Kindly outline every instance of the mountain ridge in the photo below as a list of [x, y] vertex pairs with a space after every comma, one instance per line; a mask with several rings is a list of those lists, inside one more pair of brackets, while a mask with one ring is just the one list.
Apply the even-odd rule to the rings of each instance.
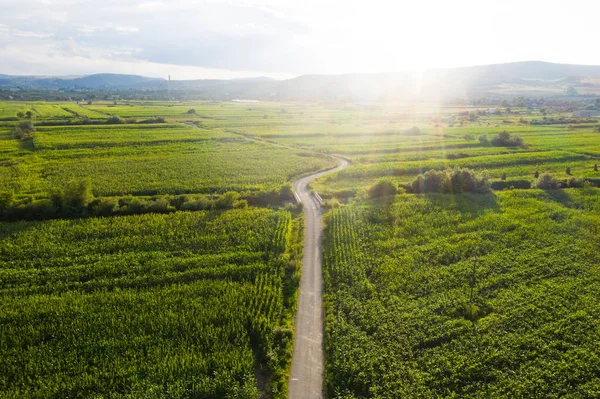
[[0, 88], [77, 89], [106, 90], [133, 90], [156, 91], [166, 90], [191, 92], [202, 98], [223, 99], [241, 97], [260, 99], [296, 100], [340, 99], [355, 100], [370, 100], [467, 97], [477, 95], [518, 95], [522, 92], [545, 96], [560, 95], [570, 87], [583, 94], [600, 94], [600, 66], [552, 63], [540, 61], [525, 61], [520, 62], [451, 68], [428, 69], [419, 74], [408, 72], [329, 74], [307, 74], [284, 80], [279, 80], [262, 76], [224, 80], [220, 79], [168, 80], [161, 78], [152, 78], [139, 75], [106, 73], [68, 77], [0, 75]]

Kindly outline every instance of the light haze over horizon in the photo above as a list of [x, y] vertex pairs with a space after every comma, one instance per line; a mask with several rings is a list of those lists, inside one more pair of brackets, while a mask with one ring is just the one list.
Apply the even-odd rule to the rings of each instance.
[[453, 2], [437, 1], [392, 2], [380, 0], [362, 1], [202, 0], [166, 1], [88, 0], [0, 0], [0, 73], [18, 75], [82, 75], [98, 73], [122, 73], [158, 77], [171, 75], [173, 79], [232, 78], [266, 76], [282, 79], [312, 73], [332, 74], [362, 72], [387, 72], [468, 66], [535, 60], [571, 64], [600, 65], [600, 54], [590, 47], [590, 41], [600, 33], [596, 18], [600, 5], [581, 0], [570, 1], [566, 13], [564, 1], [521, 1], [487, 2], [466, 0]]

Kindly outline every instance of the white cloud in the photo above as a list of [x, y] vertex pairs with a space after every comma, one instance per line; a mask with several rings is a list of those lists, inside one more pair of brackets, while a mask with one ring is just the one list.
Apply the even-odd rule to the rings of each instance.
[[[457, 66], [536, 59], [558, 62], [600, 64], [600, 55], [588, 45], [600, 32], [596, 19], [600, 6], [585, 0], [572, 0], [568, 6], [556, 0], [457, 1], [427, 0], [409, 2], [380, 0], [361, 1], [355, 0], [184, 0], [180, 1], [88, 0], [0, 0], [0, 73], [56, 73], [52, 70], [70, 74], [104, 70], [159, 74], [167, 70], [179, 69], [182, 76], [199, 78], [218, 75], [220, 69], [223, 76], [274, 75], [283, 76], [312, 73], [370, 72]], [[25, 51], [36, 51], [32, 57]]]

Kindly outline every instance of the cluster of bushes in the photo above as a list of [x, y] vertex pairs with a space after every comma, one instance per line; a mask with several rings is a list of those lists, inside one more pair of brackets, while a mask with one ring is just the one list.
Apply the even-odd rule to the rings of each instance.
[[154, 117], [142, 120], [139, 121], [133, 118], [123, 119], [117, 116], [112, 116], [105, 120], [105, 124], [121, 124], [126, 123], [131, 124], [136, 123], [145, 124], [162, 123], [166, 123], [166, 119], [163, 117]]
[[85, 116], [80, 118], [62, 119], [46, 120], [36, 123], [40, 126], [52, 126], [75, 125], [96, 125], [107, 124], [111, 125], [120, 124], [137, 124], [135, 123], [143, 124], [166, 123], [166, 119], [162, 117], [154, 117], [142, 120], [138, 120], [134, 118], [121, 118], [117, 116], [112, 116], [106, 119], [91, 119]]
[[512, 136], [507, 131], [503, 131], [494, 136], [490, 141], [485, 133], [479, 136], [479, 140], [482, 145], [490, 145], [500, 147], [526, 147], [524, 140], [520, 137], [516, 135]]
[[248, 204], [246, 200], [240, 199], [240, 194], [236, 192], [227, 192], [222, 195], [215, 198], [203, 196], [190, 196], [186, 195], [182, 196], [169, 197], [165, 196], [161, 197], [143, 198], [131, 196], [119, 198], [108, 198], [98, 199], [90, 203], [88, 207], [88, 212], [92, 215], [102, 216], [139, 214], [150, 213], [167, 213], [174, 212], [178, 210], [191, 211], [218, 209], [246, 208]]
[[29, 110], [24, 113], [22, 112], [18, 112], [17, 115], [18, 118], [24, 118], [31, 119], [33, 116], [34, 115], [32, 111], [30, 110]]
[[565, 181], [561, 181], [552, 176], [550, 173], [541, 173], [531, 184], [531, 188], [545, 189], [576, 188], [591, 187], [591, 182], [587, 180], [575, 177], [571, 177]]
[[377, 181], [369, 190], [368, 194], [370, 198], [379, 198], [391, 196], [394, 196], [398, 194], [398, 188], [397, 184], [390, 179], [386, 178], [382, 178]]
[[32, 138], [32, 135], [35, 130], [35, 128], [31, 122], [29, 121], [23, 121], [18, 124], [17, 125], [13, 131], [13, 133], [14, 137], [20, 139], [18, 140], [24, 141], [28, 140]]
[[531, 184], [531, 188], [548, 189], [559, 189], [559, 184], [558, 180], [548, 173], [543, 173], [535, 180]]
[[245, 208], [249, 206], [278, 206], [284, 204], [292, 212], [301, 210], [301, 206], [296, 205], [291, 184], [287, 183], [279, 190], [249, 193], [227, 192], [220, 195], [181, 195], [144, 197], [134, 196], [94, 198], [90, 180], [68, 182], [63, 188], [52, 192], [49, 199], [37, 199], [30, 197], [18, 200], [9, 192], [0, 192], [0, 219], [7, 220], [31, 220], [61, 218], [72, 218], [92, 216], [109, 216], [151, 213], [168, 213], [180, 210], [184, 211], [215, 210], [239, 208]]
[[414, 193], [451, 193], [456, 194], [465, 192], [478, 193], [487, 193], [491, 191], [491, 185], [487, 171], [479, 173], [467, 168], [454, 168], [440, 171], [438, 170], [430, 170], [418, 176], [411, 184], [411, 191]]
[[53, 205], [59, 212], [68, 216], [70, 215], [77, 216], [93, 199], [92, 184], [90, 179], [87, 179], [79, 181], [71, 181], [65, 185], [61, 190], [54, 190], [51, 194], [50, 199]]
[[561, 117], [559, 118], [548, 118], [533, 120], [529, 121], [531, 125], [543, 125], [564, 124], [575, 124], [592, 123], [596, 123], [598, 119], [590, 118], [569, 118]]

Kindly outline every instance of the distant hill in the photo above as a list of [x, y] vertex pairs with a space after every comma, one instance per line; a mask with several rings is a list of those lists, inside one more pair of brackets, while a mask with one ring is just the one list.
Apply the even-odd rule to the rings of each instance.
[[132, 88], [145, 83], [164, 80], [159, 78], [150, 78], [136, 75], [116, 74], [110, 74], [97, 74], [85, 76], [65, 77], [12, 76], [6, 75], [0, 75], [0, 87], [46, 88], [65, 89], [79, 88], [88, 89], [113, 89]]
[[406, 72], [398, 73], [328, 75], [305, 75], [281, 81], [265, 77], [260, 77], [226, 80], [213, 79], [168, 81], [164, 79], [143, 77], [138, 75], [104, 74], [70, 77], [44, 77], [0, 75], [0, 88], [15, 87], [29, 88], [68, 89], [78, 88], [89, 89], [122, 90], [128, 89], [158, 91], [170, 89], [173, 93], [182, 92], [195, 98], [216, 99], [222, 100], [237, 98], [268, 100], [333, 100], [366, 101], [424, 99], [445, 99], [487, 96], [507, 97], [520, 95], [527, 96], [561, 96], [565, 94], [600, 94], [600, 66], [570, 65], [532, 61], [457, 68], [428, 70], [419, 75]]

